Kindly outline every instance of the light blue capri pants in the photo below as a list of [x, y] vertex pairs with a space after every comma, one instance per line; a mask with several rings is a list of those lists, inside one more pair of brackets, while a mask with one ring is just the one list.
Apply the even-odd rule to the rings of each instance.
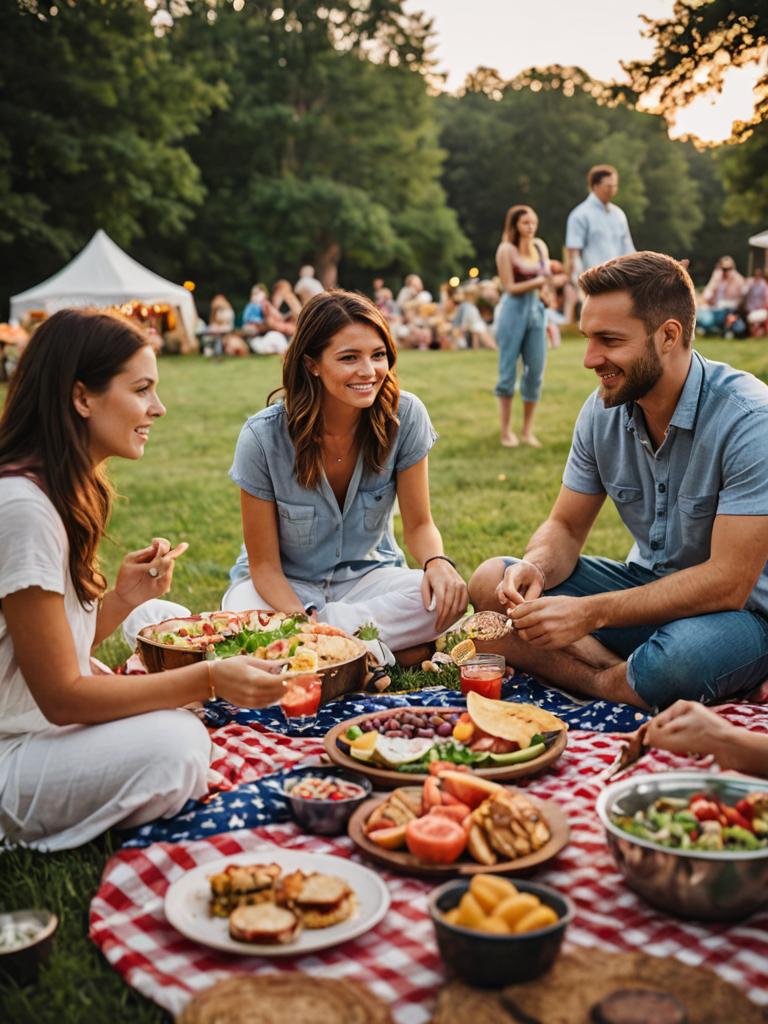
[[[605, 647], [627, 660], [627, 680], [634, 691], [652, 709], [661, 710], [680, 698], [710, 704], [743, 699], [768, 676], [768, 619], [756, 612], [744, 609], [693, 616], [655, 625], [601, 629], [593, 634]], [[579, 559], [572, 575], [560, 584], [546, 591], [544, 596], [564, 595], [579, 597], [646, 585], [659, 577], [640, 565], [617, 562], [606, 558], [585, 556]], [[508, 556], [504, 561], [509, 565], [519, 560]]]
[[499, 351], [499, 376], [495, 391], [496, 397], [513, 397], [515, 390], [517, 359], [522, 357], [524, 367], [520, 385], [520, 394], [524, 401], [539, 401], [547, 352], [545, 310], [536, 290], [517, 295], [504, 294], [500, 302], [496, 328], [496, 338]]

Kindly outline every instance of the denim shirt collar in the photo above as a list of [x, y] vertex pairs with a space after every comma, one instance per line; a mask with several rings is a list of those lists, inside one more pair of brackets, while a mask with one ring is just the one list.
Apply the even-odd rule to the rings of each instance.
[[[705, 365], [700, 355], [694, 350], [686, 380], [670, 422], [670, 426], [688, 430], [694, 430], [696, 423], [702, 390], [705, 379]], [[624, 428], [632, 432], [636, 429], [635, 414], [635, 402], [628, 402], [623, 407]]]
[[598, 209], [603, 212], [610, 211], [612, 205], [610, 202], [606, 204], [599, 199], [593, 191], [590, 191], [586, 201]]

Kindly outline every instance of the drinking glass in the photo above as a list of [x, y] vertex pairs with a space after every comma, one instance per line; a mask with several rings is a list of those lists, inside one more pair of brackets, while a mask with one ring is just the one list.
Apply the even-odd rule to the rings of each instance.
[[476, 692], [485, 697], [496, 700], [501, 698], [502, 681], [505, 673], [505, 660], [502, 655], [487, 653], [480, 653], [460, 664], [460, 681], [462, 693]]
[[280, 706], [289, 729], [293, 732], [303, 733], [313, 727], [316, 720], [321, 698], [322, 684], [322, 677], [318, 675], [303, 675], [288, 678], [287, 683], [287, 689], [280, 702]]

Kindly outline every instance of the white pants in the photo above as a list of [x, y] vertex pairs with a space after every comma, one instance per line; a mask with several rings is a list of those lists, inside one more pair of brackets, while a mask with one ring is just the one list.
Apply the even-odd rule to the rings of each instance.
[[[435, 624], [435, 612], [425, 609], [421, 592], [422, 571], [406, 568], [382, 567], [373, 570], [358, 579], [325, 585], [293, 580], [289, 581], [304, 605], [315, 604], [318, 609], [317, 619], [353, 634], [364, 622], [373, 622], [379, 629], [382, 642], [396, 652], [433, 640], [438, 634]], [[222, 610], [241, 611], [256, 608], [270, 608], [269, 604], [258, 594], [249, 577], [232, 584], [222, 599]]]
[[[135, 826], [178, 813], [189, 798], [203, 796], [207, 790], [207, 774], [212, 745], [205, 727], [191, 712], [179, 709], [154, 712], [97, 725], [58, 727], [27, 735], [6, 753], [0, 752], [0, 837], [46, 851], [74, 848], [93, 839], [114, 825]], [[130, 678], [111, 677], [104, 685], [130, 686]]]

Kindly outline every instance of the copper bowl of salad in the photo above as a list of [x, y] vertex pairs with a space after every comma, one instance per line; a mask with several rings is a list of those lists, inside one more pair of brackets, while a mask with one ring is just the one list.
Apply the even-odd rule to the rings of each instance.
[[606, 832], [607, 843], [626, 883], [648, 902], [666, 912], [690, 918], [708, 920], [739, 920], [768, 905], [768, 782], [745, 776], [691, 771], [669, 772], [630, 777], [608, 786], [599, 796], [596, 809]]
[[302, 616], [292, 616], [262, 608], [239, 612], [214, 611], [186, 617], [170, 619], [144, 628], [137, 635], [137, 650], [148, 671], [155, 672], [183, 667], [207, 658], [228, 657], [245, 652], [272, 664], [287, 663], [289, 670], [299, 673], [319, 674], [323, 681], [321, 704], [345, 693], [362, 688], [367, 668], [368, 650], [362, 641], [326, 624], [313, 622]]

